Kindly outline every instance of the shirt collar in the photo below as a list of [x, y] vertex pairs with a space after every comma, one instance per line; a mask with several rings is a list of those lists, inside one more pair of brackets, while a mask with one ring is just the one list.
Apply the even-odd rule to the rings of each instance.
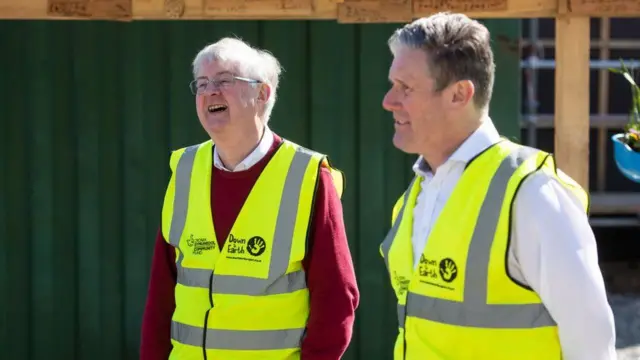
[[[495, 144], [500, 141], [500, 136], [492, 121], [488, 116], [483, 121], [478, 129], [472, 133], [448, 159], [445, 163], [454, 162], [460, 162], [466, 164], [476, 156], [487, 148]], [[419, 176], [426, 177], [432, 174], [432, 170], [421, 155], [413, 166], [414, 172]]]
[[262, 137], [258, 145], [245, 159], [232, 169], [228, 169], [222, 162], [216, 147], [214, 145], [214, 166], [221, 170], [232, 172], [244, 171], [250, 168], [262, 159], [269, 151], [274, 141], [274, 137], [273, 132], [266, 126]]

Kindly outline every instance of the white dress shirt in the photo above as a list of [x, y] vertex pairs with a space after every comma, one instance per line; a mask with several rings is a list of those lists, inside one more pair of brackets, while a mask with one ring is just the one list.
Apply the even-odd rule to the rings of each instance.
[[223, 163], [215, 146], [214, 147], [214, 166], [221, 170], [232, 172], [237, 172], [246, 170], [250, 168], [262, 159], [269, 151], [274, 141], [274, 137], [273, 132], [266, 126], [262, 137], [257, 147], [244, 159], [232, 169], [227, 168]]
[[[531, 287], [538, 294], [558, 325], [560, 341], [564, 360], [616, 360], [614, 316], [608, 302], [603, 279], [599, 266], [595, 238], [580, 201], [554, 178], [541, 171], [528, 177], [521, 186], [515, 199], [511, 245], [508, 256], [508, 270], [515, 279]], [[412, 240], [415, 268], [418, 263], [431, 229], [461, 176], [467, 162], [482, 151], [500, 140], [500, 136], [490, 119], [487, 119], [433, 174], [421, 156], [412, 169], [424, 178], [413, 213], [414, 219]]]

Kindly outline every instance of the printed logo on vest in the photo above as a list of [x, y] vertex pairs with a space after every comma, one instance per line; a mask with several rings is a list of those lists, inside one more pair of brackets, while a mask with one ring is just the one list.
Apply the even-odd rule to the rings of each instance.
[[403, 276], [399, 276], [395, 271], [393, 273], [394, 287], [398, 289], [398, 294], [401, 296], [405, 294], [408, 289], [410, 281], [410, 280]]
[[264, 252], [266, 248], [266, 244], [264, 239], [258, 236], [253, 236], [255, 237], [250, 238], [247, 244], [247, 249], [249, 253], [250, 254], [256, 257], [259, 256], [264, 253]]
[[264, 253], [266, 249], [266, 242], [261, 236], [253, 236], [248, 240], [234, 236], [233, 234], [229, 234], [227, 241], [227, 246], [226, 257], [230, 259], [241, 260], [256, 262], [262, 262], [262, 260], [258, 257]]
[[246, 252], [245, 248], [246, 244], [246, 240], [244, 239], [238, 238], [233, 235], [234, 234], [229, 234], [228, 241], [227, 239], [228, 245], [227, 252], [230, 254], [245, 254]]
[[418, 272], [421, 282], [425, 284], [449, 290], [455, 290], [446, 284], [452, 283], [456, 279], [458, 270], [457, 266], [451, 258], [445, 258], [439, 261], [434, 259], [429, 259], [422, 254], [418, 266]]
[[450, 283], [457, 277], [457, 267], [454, 261], [450, 258], [446, 258], [441, 260], [439, 266], [439, 272], [443, 281]]
[[215, 248], [216, 244], [214, 240], [209, 240], [205, 238], [195, 238], [193, 234], [190, 234], [190, 237], [186, 239], [187, 246], [193, 249], [193, 255], [201, 255], [205, 251], [213, 250]]
[[437, 265], [437, 261], [428, 259], [423, 254], [420, 259], [418, 269], [420, 277], [425, 277], [433, 279], [438, 279]]

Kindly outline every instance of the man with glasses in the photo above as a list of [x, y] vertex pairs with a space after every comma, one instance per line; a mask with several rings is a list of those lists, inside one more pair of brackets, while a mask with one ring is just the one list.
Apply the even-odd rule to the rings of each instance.
[[178, 359], [283, 359], [325, 360], [340, 359], [350, 341], [355, 312], [359, 296], [345, 230], [340, 199], [343, 189], [342, 173], [330, 166], [326, 156], [302, 147], [273, 133], [267, 125], [275, 102], [281, 68], [276, 58], [237, 39], [225, 38], [200, 50], [193, 63], [194, 80], [190, 83], [199, 120], [211, 140], [174, 151], [170, 159], [171, 175], [162, 210], [162, 224], [157, 236], [142, 330], [141, 360]]

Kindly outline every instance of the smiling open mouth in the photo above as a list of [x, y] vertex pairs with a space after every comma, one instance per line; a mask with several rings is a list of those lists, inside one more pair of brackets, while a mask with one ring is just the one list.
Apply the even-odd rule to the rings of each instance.
[[207, 109], [209, 113], [219, 113], [223, 112], [227, 110], [227, 106], [225, 105], [209, 105]]

